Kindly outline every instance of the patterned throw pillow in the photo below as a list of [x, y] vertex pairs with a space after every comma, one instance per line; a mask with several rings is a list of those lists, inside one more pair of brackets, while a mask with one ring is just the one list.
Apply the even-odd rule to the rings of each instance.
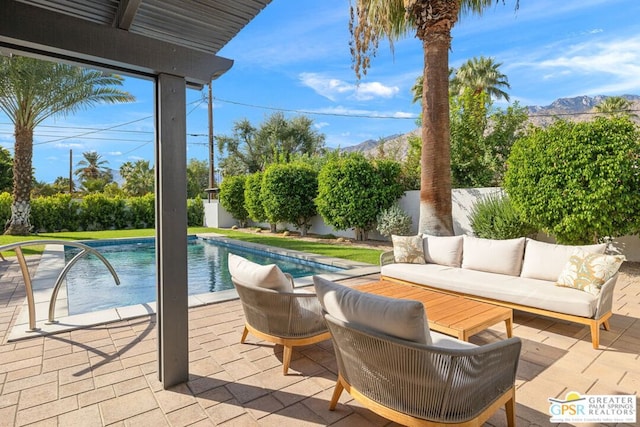
[[404, 263], [425, 264], [423, 244], [422, 238], [420, 235], [414, 236], [400, 236], [392, 235], [393, 249], [395, 262], [400, 263]]
[[601, 286], [608, 280], [615, 275], [625, 258], [620, 255], [609, 255], [590, 253], [580, 249], [575, 249], [560, 275], [557, 281], [557, 286], [568, 287], [584, 291], [589, 293], [595, 296], [599, 295]]

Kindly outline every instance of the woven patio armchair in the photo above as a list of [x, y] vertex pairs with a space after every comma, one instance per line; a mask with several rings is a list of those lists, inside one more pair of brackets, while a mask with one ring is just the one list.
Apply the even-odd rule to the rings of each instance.
[[326, 313], [324, 315], [331, 333], [339, 370], [338, 380], [330, 404], [330, 410], [334, 410], [341, 394], [344, 389], [359, 403], [381, 416], [403, 425], [418, 426], [452, 425], [461, 426], [480, 426], [497, 410], [504, 405], [509, 426], [515, 426], [515, 379], [521, 343], [517, 337], [477, 347], [456, 349], [436, 347], [404, 340], [363, 328], [351, 323], [347, 324]]
[[[291, 359], [293, 347], [308, 345], [330, 339], [330, 335], [321, 313], [322, 309], [314, 293], [305, 293], [283, 292], [244, 284], [232, 278], [233, 283], [239, 295], [245, 316], [245, 325], [241, 340], [243, 344], [249, 332], [261, 339], [283, 346], [283, 373], [287, 375]], [[291, 281], [291, 276], [287, 275]]]

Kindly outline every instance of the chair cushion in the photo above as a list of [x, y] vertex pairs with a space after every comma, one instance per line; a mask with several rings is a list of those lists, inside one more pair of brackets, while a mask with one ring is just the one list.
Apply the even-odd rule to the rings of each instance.
[[579, 248], [574, 250], [569, 260], [565, 266], [558, 279], [557, 284], [559, 286], [572, 288], [587, 292], [593, 295], [599, 295], [600, 289], [604, 283], [616, 274], [621, 265], [624, 260], [624, 256], [618, 255], [607, 255], [590, 253]]
[[392, 235], [393, 250], [395, 262], [404, 263], [425, 264], [425, 259], [423, 247], [422, 237], [418, 235], [416, 236], [400, 236]]
[[329, 281], [318, 276], [313, 276], [317, 296], [324, 310], [332, 316], [344, 322], [350, 323], [398, 338], [424, 344], [431, 344], [431, 338], [426, 318], [425, 309], [422, 303], [418, 301], [407, 300], [391, 298], [363, 292]]
[[284, 274], [276, 264], [263, 265], [252, 262], [245, 258], [231, 253], [228, 254], [228, 267], [232, 278], [247, 286], [252, 286], [275, 290], [281, 292], [293, 292], [293, 286], [291, 282]]
[[424, 256], [427, 263], [431, 263], [454, 267], [460, 267], [462, 262], [463, 240], [463, 236], [439, 236], [423, 235], [423, 244]]
[[519, 276], [521, 271], [525, 241], [524, 237], [515, 239], [499, 240], [478, 238], [465, 235], [463, 243], [463, 253], [462, 268], [514, 276]]
[[527, 239], [526, 243], [522, 268], [521, 277], [544, 280], [555, 282], [557, 280], [575, 249], [580, 248], [587, 252], [603, 254], [606, 248], [606, 244], [602, 244], [581, 246], [574, 246], [554, 244], [542, 242], [531, 239]]

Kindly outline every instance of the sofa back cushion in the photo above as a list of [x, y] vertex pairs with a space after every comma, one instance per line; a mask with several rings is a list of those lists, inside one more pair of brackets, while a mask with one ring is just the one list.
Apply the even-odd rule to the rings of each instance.
[[228, 265], [229, 271], [233, 279], [244, 285], [271, 289], [280, 292], [293, 292], [293, 285], [276, 264], [263, 265], [255, 263], [235, 254], [229, 253], [228, 258]]
[[525, 241], [524, 237], [515, 239], [499, 240], [478, 238], [464, 235], [463, 250], [462, 268], [514, 276], [519, 276], [521, 271]]
[[431, 338], [423, 304], [418, 301], [391, 298], [363, 292], [314, 276], [313, 278], [317, 297], [324, 310], [336, 319], [398, 338], [424, 344], [431, 344]]
[[423, 243], [425, 262], [452, 267], [461, 267], [463, 248], [463, 236], [439, 236], [423, 235]]
[[542, 242], [531, 239], [527, 239], [525, 250], [521, 276], [529, 278], [556, 282], [573, 253], [575, 249], [581, 249], [589, 253], [604, 254], [606, 248], [606, 244], [578, 246], [562, 245]]

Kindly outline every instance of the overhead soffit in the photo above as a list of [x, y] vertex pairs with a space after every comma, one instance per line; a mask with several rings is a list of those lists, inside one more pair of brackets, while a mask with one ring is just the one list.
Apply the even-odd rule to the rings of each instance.
[[18, 0], [20, 2], [107, 26], [118, 27], [132, 33], [208, 53], [215, 54], [227, 43], [272, 0], [97, 0]]

